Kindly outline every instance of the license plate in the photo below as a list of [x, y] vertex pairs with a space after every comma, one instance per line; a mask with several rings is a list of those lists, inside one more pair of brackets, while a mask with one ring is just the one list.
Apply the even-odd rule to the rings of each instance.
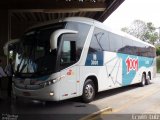
[[32, 95], [28, 92], [23, 92], [23, 95], [26, 96], [30, 96]]

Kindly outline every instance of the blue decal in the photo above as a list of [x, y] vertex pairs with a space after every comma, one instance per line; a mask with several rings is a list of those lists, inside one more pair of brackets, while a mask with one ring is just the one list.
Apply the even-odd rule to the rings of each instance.
[[117, 53], [118, 57], [122, 59], [122, 85], [125, 86], [131, 84], [131, 83], [133, 80], [135, 76], [137, 71], [142, 67], [146, 67], [147, 68], [151, 66], [152, 66], [153, 62], [154, 59], [152, 58], [143, 57], [131, 55], [124, 54], [118, 53], [118, 55]]
[[94, 53], [89, 53], [87, 56], [85, 66], [103, 66], [103, 55], [104, 57], [103, 52], [96, 52]]

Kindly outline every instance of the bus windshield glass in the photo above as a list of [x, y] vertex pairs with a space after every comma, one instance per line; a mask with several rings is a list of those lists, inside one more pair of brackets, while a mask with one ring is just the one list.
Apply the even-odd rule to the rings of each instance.
[[59, 24], [55, 24], [36, 29], [33, 29], [24, 34], [20, 42], [16, 56], [15, 69], [16, 75], [20, 75], [22, 77], [31, 77], [35, 76], [46, 75], [55, 72], [56, 68], [57, 52], [57, 50], [51, 50], [50, 47], [50, 37], [53, 32], [59, 29], [63, 29], [65, 25], [65, 23], [57, 23]]

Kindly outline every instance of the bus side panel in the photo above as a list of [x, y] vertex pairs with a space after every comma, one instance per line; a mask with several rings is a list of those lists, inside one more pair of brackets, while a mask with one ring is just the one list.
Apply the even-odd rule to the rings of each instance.
[[117, 57], [121, 58], [122, 60], [122, 86], [124, 86], [136, 83], [141, 82], [141, 79], [143, 72], [146, 72], [147, 75], [150, 70], [151, 74], [153, 70], [153, 63], [154, 59], [152, 58], [143, 57], [132, 55], [117, 53]]
[[103, 66], [81, 66], [80, 69], [81, 73], [80, 71], [80, 82], [81, 80], [80, 88], [81, 88], [80, 90], [81, 94], [82, 94], [84, 83], [86, 79], [90, 76], [95, 76], [97, 78], [98, 82], [98, 87], [99, 89], [97, 90], [101, 91], [105, 90], [110, 89], [111, 86], [113, 86], [113, 82], [111, 80], [107, 79], [108, 77], [106, 73], [106, 68]]
[[[95, 76], [96, 77], [98, 81], [98, 85], [99, 91], [103, 91], [105, 90], [114, 88], [122, 86], [122, 59], [121, 59], [117, 57], [116, 53], [106, 52], [95, 52], [97, 53], [89, 54], [86, 59], [86, 63], [85, 66], [81, 66], [80, 69], [80, 75], [81, 87], [80, 91], [84, 90], [83, 89], [84, 82], [87, 78], [87, 77], [91, 76]], [[94, 64], [97, 63], [99, 64]]]
[[117, 53], [113, 52], [109, 52], [105, 51], [106, 52], [97, 52], [90, 54], [87, 55], [85, 66], [81, 66], [80, 69], [81, 91], [82, 93], [84, 82], [88, 76], [93, 76], [97, 77], [98, 81], [98, 91], [103, 91], [105, 90], [123, 86], [125, 86], [141, 82], [142, 73], [145, 72], [146, 72], [147, 75], [149, 71], [150, 72], [153, 73], [153, 67], [154, 59], [152, 58], [143, 57], [132, 55]]
[[113, 88], [122, 86], [122, 59], [118, 57], [117, 58], [117, 54], [112, 52], [104, 52], [104, 61], [105, 71], [107, 75], [107, 81], [108, 79], [107, 83], [109, 81], [113, 83], [111, 85], [110, 83], [110, 88]]

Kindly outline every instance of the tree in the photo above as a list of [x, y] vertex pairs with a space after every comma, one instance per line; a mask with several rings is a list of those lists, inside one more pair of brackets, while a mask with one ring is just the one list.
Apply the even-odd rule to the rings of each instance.
[[144, 22], [140, 20], [134, 20], [130, 26], [131, 27], [125, 27], [121, 29], [121, 30], [130, 34], [136, 37], [137, 38], [142, 39], [140, 40], [144, 40], [144, 34], [146, 33], [147, 27], [145, 23], [146, 22]]
[[154, 27], [153, 23], [149, 22], [148, 24], [147, 22], [147, 31], [144, 35], [145, 40], [149, 40], [150, 43], [154, 45], [155, 43], [159, 38], [158, 33], [154, 31], [157, 29]]
[[153, 24], [152, 22], [146, 23], [143, 21], [139, 20], [135, 20], [130, 26], [131, 27], [125, 27], [121, 29], [123, 31], [131, 35], [135, 36], [135, 37], [147, 42], [152, 43], [150, 44], [155, 44], [156, 40], [158, 40], [159, 36], [158, 38], [158, 33], [155, 31], [156, 29]]

